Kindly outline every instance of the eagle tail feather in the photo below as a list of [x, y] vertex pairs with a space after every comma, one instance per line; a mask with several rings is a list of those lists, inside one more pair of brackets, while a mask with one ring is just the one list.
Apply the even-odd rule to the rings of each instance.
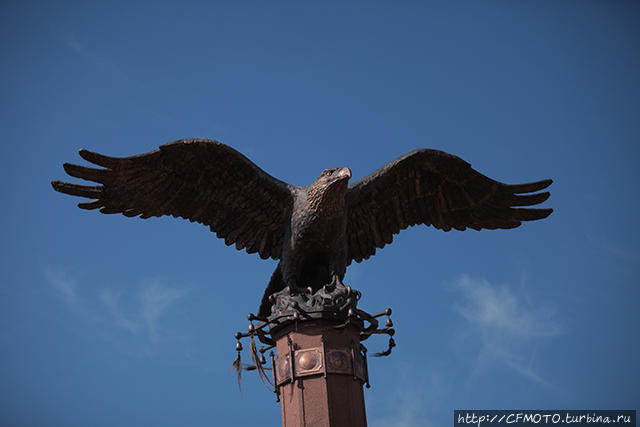
[[272, 275], [268, 285], [265, 291], [260, 305], [259, 310], [258, 316], [264, 318], [268, 318], [271, 314], [271, 308], [272, 304], [269, 300], [269, 297], [273, 294], [285, 288], [285, 284], [283, 278], [281, 270], [281, 263], [278, 264]]

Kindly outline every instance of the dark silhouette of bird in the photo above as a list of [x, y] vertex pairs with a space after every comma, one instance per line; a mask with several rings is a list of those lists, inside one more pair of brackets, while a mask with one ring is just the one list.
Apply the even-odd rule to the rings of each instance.
[[439, 150], [419, 149], [398, 158], [364, 178], [350, 185], [351, 170], [347, 168], [326, 169], [311, 185], [305, 187], [288, 184], [267, 174], [239, 152], [220, 142], [204, 139], [187, 139], [168, 143], [149, 153], [123, 158], [111, 157], [81, 149], [80, 157], [102, 168], [92, 168], [66, 163], [63, 168], [71, 176], [95, 182], [97, 186], [86, 186], [52, 180], [55, 191], [94, 200], [77, 204], [82, 209], [98, 209], [103, 213], [121, 213], [129, 217], [146, 218], [165, 215], [180, 217], [206, 225], [228, 244], [266, 258], [280, 259], [265, 292], [258, 315], [266, 318], [270, 313], [269, 295], [288, 286], [317, 290], [327, 283], [340, 283], [351, 261], [359, 262], [374, 255], [376, 250], [392, 242], [393, 236], [409, 226], [422, 224], [444, 230], [487, 229], [508, 229], [518, 227], [521, 222], [546, 218], [553, 209], [527, 207], [543, 203], [549, 196], [549, 192], [537, 192], [551, 185], [552, 180], [513, 185], [497, 182], [476, 171], [464, 160]]

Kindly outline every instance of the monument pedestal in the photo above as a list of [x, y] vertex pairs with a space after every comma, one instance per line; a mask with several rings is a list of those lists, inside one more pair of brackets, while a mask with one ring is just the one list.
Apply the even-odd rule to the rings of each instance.
[[324, 320], [313, 320], [294, 323], [274, 333], [277, 346], [277, 359], [275, 363], [275, 381], [280, 397], [283, 427], [309, 426], [362, 427], [367, 426], [364, 398], [363, 385], [367, 380], [366, 360], [360, 343], [360, 329], [353, 325], [338, 329], [335, 322]]

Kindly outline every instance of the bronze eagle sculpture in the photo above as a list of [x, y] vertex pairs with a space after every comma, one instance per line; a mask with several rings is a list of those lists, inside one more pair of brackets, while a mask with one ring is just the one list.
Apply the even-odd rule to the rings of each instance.
[[434, 149], [418, 149], [396, 159], [361, 180], [349, 185], [351, 171], [347, 168], [326, 169], [311, 185], [305, 187], [288, 184], [269, 175], [236, 150], [222, 143], [206, 139], [186, 139], [168, 143], [149, 153], [123, 158], [111, 157], [82, 149], [78, 152], [82, 158], [102, 168], [94, 168], [64, 163], [64, 169], [70, 176], [96, 182], [98, 186], [86, 186], [57, 181], [50, 182], [56, 191], [94, 200], [77, 204], [82, 209], [97, 209], [104, 214], [121, 213], [128, 217], [146, 218], [165, 215], [179, 217], [204, 224], [228, 245], [235, 244], [237, 249], [259, 254], [260, 258], [280, 260], [272, 276], [261, 303], [258, 316], [267, 317], [270, 313], [269, 296], [287, 286], [317, 290], [327, 283], [340, 283], [351, 261], [359, 262], [374, 255], [376, 250], [392, 242], [393, 236], [409, 226], [423, 224], [447, 231], [471, 229], [508, 229], [518, 227], [521, 222], [545, 218], [553, 212], [547, 208], [523, 208], [543, 203], [549, 196], [549, 192], [540, 192], [553, 182], [549, 179], [525, 184], [507, 185], [484, 176], [459, 157]]

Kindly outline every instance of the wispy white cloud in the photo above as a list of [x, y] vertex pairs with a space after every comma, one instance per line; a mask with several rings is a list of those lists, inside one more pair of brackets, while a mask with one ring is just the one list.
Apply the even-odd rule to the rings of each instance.
[[110, 289], [103, 289], [99, 295], [100, 300], [105, 306], [111, 315], [112, 319], [116, 325], [125, 329], [132, 333], [136, 333], [140, 328], [140, 323], [126, 316], [121, 309], [120, 301], [121, 293], [116, 293]]
[[461, 290], [464, 298], [463, 302], [454, 307], [459, 314], [477, 327], [499, 331], [515, 336], [527, 337], [546, 336], [554, 336], [562, 332], [562, 328], [554, 319], [555, 311], [548, 305], [529, 307], [525, 306], [509, 287], [493, 285], [485, 280], [477, 280], [465, 275], [457, 280], [456, 287]]
[[148, 100], [150, 92], [154, 97], [163, 94], [163, 99], [169, 99], [164, 92], [159, 92], [157, 87], [149, 85], [148, 83], [135, 77], [121, 64], [116, 61], [115, 57], [84, 40], [73, 36], [68, 36], [63, 42], [67, 48], [74, 52], [80, 59], [90, 65], [93, 69], [99, 73], [103, 80], [115, 82], [120, 87], [128, 87], [128, 97], [131, 101], [129, 107], [153, 116], [158, 119], [165, 120], [166, 118], [163, 114], [159, 114], [157, 108], [149, 108], [149, 103], [145, 101], [144, 106], [134, 101], [138, 98]]
[[143, 287], [139, 295], [139, 302], [137, 310], [127, 313], [123, 310], [121, 302], [121, 293], [117, 293], [110, 289], [104, 289], [100, 295], [100, 300], [109, 312], [115, 325], [135, 334], [142, 330], [146, 330], [152, 340], [158, 340], [158, 322], [160, 318], [175, 301], [186, 294], [185, 290], [171, 288], [163, 285], [157, 280], [146, 283]]
[[[553, 390], [559, 389], [556, 385], [546, 379], [532, 369], [531, 362], [527, 363], [523, 358], [511, 353], [501, 353], [501, 359], [507, 366], [525, 378], [533, 382]], [[530, 361], [534, 360], [530, 357]]]
[[595, 247], [598, 250], [609, 256], [634, 265], [637, 265], [640, 260], [640, 251], [630, 247], [625, 246], [621, 243], [615, 242], [603, 233], [597, 232], [594, 230], [588, 230], [586, 233], [587, 239], [591, 245]]
[[443, 388], [435, 374], [431, 373], [431, 378], [425, 380], [426, 373], [423, 366], [418, 367], [405, 363], [400, 363], [394, 369], [394, 382], [390, 389], [386, 389], [384, 401], [379, 401], [369, 398], [367, 404], [371, 417], [368, 424], [374, 427], [427, 427], [435, 425], [428, 418], [428, 410], [431, 402], [438, 401], [441, 397]]
[[462, 294], [462, 299], [453, 309], [468, 322], [469, 327], [473, 329], [481, 339], [481, 344], [476, 371], [488, 363], [497, 362], [507, 367], [528, 380], [551, 389], [556, 389], [555, 385], [534, 369], [535, 359], [535, 349], [539, 339], [561, 335], [566, 331], [556, 318], [556, 311], [548, 304], [533, 305], [524, 303], [522, 298], [506, 285], [495, 285], [485, 280], [474, 279], [466, 275], [459, 277], [454, 286]]
[[427, 427], [433, 425], [427, 422], [421, 414], [424, 411], [420, 408], [425, 404], [405, 391], [406, 394], [397, 400], [394, 400], [396, 404], [393, 409], [393, 413], [388, 417], [374, 418], [368, 423], [373, 427]]
[[84, 44], [83, 44], [75, 39], [67, 41], [68, 48], [69, 47], [74, 51], [80, 55], [85, 57], [89, 56]]
[[78, 55], [85, 60], [89, 62], [94, 66], [103, 71], [116, 74], [121, 77], [125, 77], [121, 70], [117, 67], [115, 63], [106, 57], [95, 53], [92, 49], [89, 48], [88, 44], [73, 38], [66, 41], [67, 46]]
[[74, 305], [78, 304], [77, 286], [76, 282], [68, 277], [62, 269], [47, 268], [45, 272], [46, 277], [48, 281], [52, 286], [57, 295], [69, 304]]
[[149, 284], [142, 290], [141, 297], [141, 317], [147, 327], [150, 334], [153, 339], [157, 339], [157, 323], [162, 313], [175, 301], [185, 295], [185, 291], [180, 289], [173, 289], [162, 286], [159, 282], [155, 281]]
[[46, 292], [60, 302], [60, 308], [68, 310], [75, 316], [76, 322], [66, 325], [70, 328], [76, 328], [82, 336], [86, 336], [93, 340], [98, 338], [108, 343], [110, 347], [131, 357], [140, 358], [152, 357], [158, 354], [173, 354], [175, 363], [183, 363], [207, 370], [212, 369], [209, 359], [210, 355], [205, 355], [192, 331], [181, 329], [180, 318], [170, 317], [171, 311], [179, 307], [179, 303], [188, 293], [187, 289], [167, 283], [160, 279], [144, 280], [139, 285], [105, 287], [94, 281], [87, 286], [83, 286], [83, 279], [68, 274], [63, 267], [44, 267], [43, 273]]
[[590, 216], [584, 217], [583, 227], [584, 233], [589, 244], [604, 255], [614, 258], [631, 265], [636, 266], [640, 260], [640, 250], [625, 243], [603, 231], [602, 227], [596, 219]]

